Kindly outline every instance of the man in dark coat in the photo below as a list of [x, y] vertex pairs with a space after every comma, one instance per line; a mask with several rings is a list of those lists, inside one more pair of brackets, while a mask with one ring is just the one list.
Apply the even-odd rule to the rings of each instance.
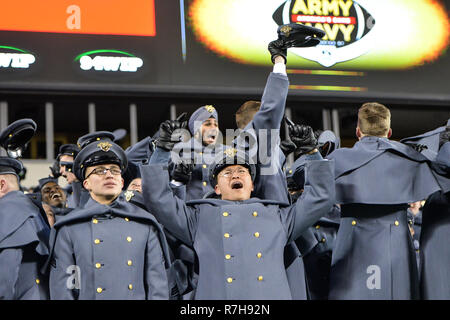
[[336, 161], [336, 202], [341, 205], [341, 220], [335, 247], [333, 253], [329, 299], [414, 299], [419, 297], [418, 286], [418, 275], [414, 249], [407, 222], [407, 213], [408, 203], [424, 199], [434, 192], [441, 190], [443, 179], [438, 179], [430, 167], [428, 159], [413, 149], [403, 144], [388, 139], [392, 134], [389, 109], [378, 103], [366, 103], [359, 109], [356, 133], [359, 140], [352, 148], [339, 148], [327, 157]]
[[[448, 267], [450, 260], [450, 252], [448, 242], [450, 227], [450, 188], [446, 188], [433, 194], [427, 199], [423, 208], [421, 238], [420, 236], [421, 289], [422, 299], [450, 299], [450, 273]], [[449, 134], [445, 135], [441, 135], [438, 152], [435, 160], [432, 165], [436, 171], [450, 179], [450, 149]]]
[[75, 158], [74, 169], [78, 180], [83, 181], [83, 187], [89, 191], [90, 198], [83, 208], [77, 208], [55, 223], [51, 240], [52, 248], [50, 264], [50, 291], [52, 299], [169, 299], [169, 288], [167, 274], [170, 264], [165, 237], [161, 227], [150, 213], [129, 202], [132, 195], [122, 193], [123, 181], [121, 174], [127, 167], [126, 155], [121, 148], [109, 139], [94, 140], [85, 146]]
[[[332, 253], [335, 246], [340, 217], [340, 210], [338, 206], [334, 205], [331, 211], [317, 221], [303, 236], [296, 240], [296, 244], [301, 248], [308, 244], [314, 245], [307, 250], [302, 251], [306, 274], [306, 280], [308, 284], [308, 292], [310, 300], [324, 300], [328, 299], [330, 275]], [[305, 179], [305, 172], [304, 167], [306, 162], [304, 156], [300, 156], [293, 167], [287, 169], [288, 184], [293, 199], [297, 199], [303, 191]], [[318, 135], [318, 147], [319, 151], [324, 158], [330, 153], [339, 147], [339, 140], [332, 131], [326, 130]], [[312, 237], [307, 235], [312, 233]], [[294, 130], [293, 126], [290, 131]]]
[[0, 275], [0, 300], [5, 299], [31, 300], [48, 299], [48, 283], [47, 274], [42, 274], [40, 270], [48, 255], [48, 239], [49, 229], [38, 209], [28, 197], [19, 190], [19, 180], [18, 175], [22, 168], [21, 162], [15, 159], [0, 156]]

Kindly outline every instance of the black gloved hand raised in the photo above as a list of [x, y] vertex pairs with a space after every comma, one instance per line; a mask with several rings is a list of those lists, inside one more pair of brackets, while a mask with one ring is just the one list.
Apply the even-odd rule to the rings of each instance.
[[289, 135], [292, 141], [297, 147], [297, 151], [302, 155], [310, 152], [317, 148], [318, 144], [317, 138], [315, 136], [313, 130], [310, 126], [304, 125], [300, 125], [297, 124], [293, 125], [289, 125]]
[[55, 160], [53, 164], [50, 168], [51, 174], [54, 178], [57, 178], [61, 176], [60, 172], [60, 168], [59, 161], [57, 160]]
[[280, 56], [284, 58], [286, 64], [287, 60], [287, 47], [283, 39], [278, 39], [269, 43], [268, 47], [269, 53], [270, 51], [272, 63], [275, 63], [275, 58], [276, 56]]
[[183, 160], [177, 164], [176, 163], [171, 171], [171, 178], [176, 181], [186, 184], [190, 181], [194, 167], [193, 163], [187, 163]]
[[280, 147], [283, 152], [285, 156], [286, 157], [297, 149], [297, 146], [290, 140], [285, 140], [281, 142]]
[[167, 120], [161, 123], [159, 131], [159, 136], [155, 144], [158, 147], [163, 149], [167, 151], [171, 151], [176, 143], [182, 141], [184, 130], [181, 129], [186, 129], [187, 125], [187, 121], [185, 121], [186, 113], [182, 113], [176, 120]]
[[278, 35], [278, 39], [273, 41], [269, 43], [268, 48], [271, 55], [271, 59], [274, 64], [276, 56], [282, 56], [285, 60], [285, 64], [287, 61], [287, 49], [293, 47], [310, 47], [318, 45], [320, 43], [320, 39], [325, 36], [325, 32], [320, 29], [296, 23], [292, 23], [279, 26], [277, 30]]

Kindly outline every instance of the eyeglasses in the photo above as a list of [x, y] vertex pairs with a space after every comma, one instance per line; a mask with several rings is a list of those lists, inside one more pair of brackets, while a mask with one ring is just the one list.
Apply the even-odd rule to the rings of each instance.
[[121, 170], [117, 168], [105, 168], [101, 167], [95, 169], [90, 173], [89, 174], [86, 178], [87, 179], [90, 175], [94, 174], [99, 175], [106, 175], [107, 171], [110, 171], [112, 175], [119, 175], [121, 174]]
[[231, 170], [226, 170], [217, 175], [220, 176], [227, 178], [231, 177], [234, 173], [236, 173], [240, 176], [242, 176], [248, 174], [250, 174], [249, 173], [248, 169], [242, 168], [237, 168], [239, 169]]

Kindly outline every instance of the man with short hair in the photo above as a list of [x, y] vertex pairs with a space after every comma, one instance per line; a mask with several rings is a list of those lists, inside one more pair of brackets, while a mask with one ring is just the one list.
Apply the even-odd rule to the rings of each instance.
[[0, 275], [0, 300], [33, 300], [48, 299], [47, 275], [39, 271], [48, 256], [48, 227], [41, 216], [38, 208], [32, 203], [30, 199], [19, 190], [19, 179], [18, 175], [22, 168], [21, 162], [15, 159], [0, 156]]
[[236, 111], [235, 118], [236, 124], [239, 129], [244, 129], [248, 123], [252, 120], [255, 114], [257, 113], [261, 106], [261, 102], [259, 101], [246, 101], [245, 103], [240, 106], [240, 108]]
[[104, 138], [87, 143], [74, 160], [74, 170], [77, 177], [91, 196], [84, 207], [75, 209], [54, 224], [55, 231], [51, 240], [53, 245], [50, 276], [50, 291], [52, 299], [132, 299], [136, 300], [147, 299], [169, 299], [169, 288], [166, 268], [170, 266], [166, 240], [161, 227], [150, 213], [129, 202], [132, 195], [126, 196], [122, 193], [123, 183], [122, 173], [127, 169], [127, 158], [122, 148], [109, 139]]
[[50, 227], [53, 227], [56, 217], [53, 208], [57, 208], [61, 209], [66, 208], [67, 204], [67, 198], [66, 194], [63, 189], [59, 185], [57, 179], [49, 177], [47, 178], [43, 178], [39, 180], [39, 187], [41, 195], [42, 205], [46, 213], [48, 222]]
[[336, 203], [341, 205], [341, 221], [332, 258], [329, 299], [415, 299], [419, 297], [418, 286], [418, 275], [414, 249], [408, 227], [407, 216], [408, 203], [424, 199], [442, 188], [430, 167], [429, 162], [424, 156], [408, 146], [388, 139], [392, 134], [390, 123], [390, 110], [380, 103], [372, 102], [363, 104], [359, 110], [356, 134], [359, 140], [352, 148], [339, 148], [326, 157], [335, 160]]

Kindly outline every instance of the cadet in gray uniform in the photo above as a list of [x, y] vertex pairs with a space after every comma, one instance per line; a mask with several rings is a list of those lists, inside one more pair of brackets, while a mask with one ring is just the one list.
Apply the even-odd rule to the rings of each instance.
[[[185, 200], [201, 199], [206, 194], [213, 191], [208, 182], [209, 165], [213, 162], [217, 150], [222, 151], [225, 146], [217, 141], [219, 136], [218, 119], [218, 114], [215, 108], [211, 105], [207, 105], [199, 108], [190, 116], [188, 123], [188, 127], [192, 137], [190, 140], [176, 144], [174, 148], [174, 152], [178, 152], [182, 159], [190, 161], [194, 166], [189, 180], [186, 184], [186, 191]], [[171, 163], [171, 174], [173, 177], [175, 169], [175, 163]], [[165, 147], [159, 143], [161, 139], [157, 139], [156, 146], [163, 148]]]
[[74, 168], [77, 178], [83, 182], [83, 186], [91, 196], [83, 208], [77, 208], [56, 222], [51, 240], [52, 248], [50, 264], [50, 293], [52, 299], [169, 299], [169, 288], [167, 274], [170, 264], [165, 237], [161, 227], [151, 214], [129, 202], [132, 193], [122, 194], [123, 180], [121, 174], [128, 167], [125, 152], [108, 138], [92, 142], [83, 148], [74, 160]]
[[18, 175], [22, 168], [21, 162], [15, 159], [0, 156], [0, 300], [6, 299], [11, 300], [31, 300], [48, 299], [48, 283], [47, 274], [41, 274], [40, 270], [48, 255], [48, 236], [49, 230], [38, 209], [26, 195], [19, 191], [19, 180]]
[[351, 148], [340, 148], [331, 153], [327, 158], [336, 160], [336, 202], [341, 205], [341, 221], [333, 253], [330, 281], [330, 299], [415, 299], [419, 297], [417, 263], [407, 221], [407, 213], [408, 203], [425, 199], [431, 194], [442, 189], [440, 181], [430, 167], [428, 159], [418, 152], [403, 144], [388, 139], [392, 133], [390, 126], [390, 110], [378, 103], [366, 103], [359, 109], [356, 133], [360, 140]]
[[[292, 299], [283, 259], [284, 248], [286, 244], [296, 239], [302, 232], [330, 210], [334, 201], [333, 162], [324, 160], [308, 161], [306, 168], [308, 174], [305, 185], [305, 192], [295, 206], [286, 206], [276, 201], [251, 198], [253, 183], [257, 174], [256, 166], [250, 163], [247, 156], [234, 149], [228, 149], [217, 156], [209, 174], [210, 182], [218, 199], [210, 198], [186, 202], [174, 196], [169, 183], [168, 173], [161, 164], [140, 165], [143, 179], [143, 193], [148, 207], [162, 224], [176, 237], [195, 249], [199, 259], [199, 278], [195, 299]], [[309, 160], [321, 159], [317, 151]]]
[[[446, 188], [433, 194], [427, 199], [423, 208], [421, 237], [420, 238], [420, 262], [421, 266], [420, 273], [422, 299], [438, 300], [450, 300], [450, 274], [449, 270], [450, 256], [450, 252], [448, 242], [450, 231], [450, 187]], [[450, 122], [442, 133], [439, 143], [439, 147], [436, 158], [433, 164], [435, 170], [444, 175], [450, 180]]]

